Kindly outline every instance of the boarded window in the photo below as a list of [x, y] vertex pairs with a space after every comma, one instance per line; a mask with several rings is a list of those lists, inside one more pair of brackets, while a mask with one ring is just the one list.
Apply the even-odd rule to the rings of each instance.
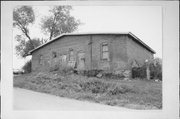
[[102, 46], [102, 60], [109, 60], [109, 51], [108, 44], [107, 43], [103, 43]]

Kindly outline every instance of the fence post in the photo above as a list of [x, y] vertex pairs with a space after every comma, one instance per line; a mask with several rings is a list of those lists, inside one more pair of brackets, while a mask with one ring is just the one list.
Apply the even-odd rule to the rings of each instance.
[[147, 80], [150, 80], [150, 76], [149, 63], [148, 59], [145, 60], [146, 64], [146, 76]]

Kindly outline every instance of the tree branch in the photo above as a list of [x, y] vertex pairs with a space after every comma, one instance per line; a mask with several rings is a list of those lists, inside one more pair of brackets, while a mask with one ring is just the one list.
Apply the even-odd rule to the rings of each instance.
[[34, 48], [35, 48], [34, 43], [33, 45], [32, 40], [29, 35], [27, 31], [27, 28], [26, 28], [22, 25], [20, 21], [18, 21], [18, 24], [17, 24], [26, 37], [28, 38], [30, 42], [33, 47]]

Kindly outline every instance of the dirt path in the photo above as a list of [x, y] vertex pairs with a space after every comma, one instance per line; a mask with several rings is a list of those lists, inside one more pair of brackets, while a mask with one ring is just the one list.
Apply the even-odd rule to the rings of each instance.
[[17, 110], [86, 110], [90, 111], [94, 110], [98, 111], [102, 110], [113, 111], [123, 111], [130, 110], [125, 108], [116, 107], [100, 104], [93, 103], [71, 99], [51, 95], [37, 92], [32, 91], [18, 88], [14, 88], [14, 109]]

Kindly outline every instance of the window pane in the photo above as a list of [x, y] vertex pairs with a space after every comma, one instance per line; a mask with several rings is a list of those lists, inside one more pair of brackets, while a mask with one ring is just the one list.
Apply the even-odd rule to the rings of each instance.
[[102, 46], [102, 51], [108, 51], [108, 45], [107, 44], [105, 45]]
[[107, 52], [103, 52], [102, 57], [102, 59], [109, 59], [109, 53]]
[[71, 61], [75, 60], [73, 58], [73, 51], [70, 51], [69, 58], [70, 62]]

